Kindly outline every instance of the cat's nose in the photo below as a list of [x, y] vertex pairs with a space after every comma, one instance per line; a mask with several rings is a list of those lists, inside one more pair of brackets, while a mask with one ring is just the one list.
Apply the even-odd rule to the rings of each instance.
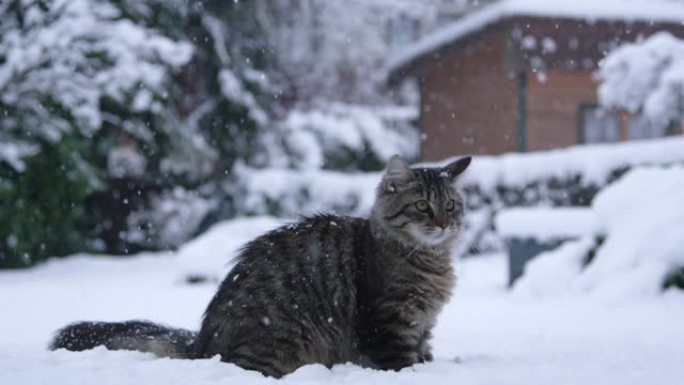
[[444, 220], [442, 220], [438, 219], [434, 221], [434, 223], [435, 225], [443, 230], [447, 228], [448, 226], [448, 221]]

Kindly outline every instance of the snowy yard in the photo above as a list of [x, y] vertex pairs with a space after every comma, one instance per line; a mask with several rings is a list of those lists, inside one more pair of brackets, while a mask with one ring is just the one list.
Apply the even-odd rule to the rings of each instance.
[[0, 384], [166, 384], [331, 383], [360, 384], [381, 383], [434, 384], [680, 384], [684, 371], [684, 331], [680, 322], [684, 317], [684, 294], [672, 291], [657, 297], [643, 297], [608, 301], [576, 296], [550, 299], [535, 299], [509, 293], [504, 286], [506, 260], [502, 254], [458, 261], [459, 283], [453, 299], [440, 316], [434, 339], [435, 361], [397, 372], [381, 372], [348, 365], [337, 366], [330, 370], [318, 365], [304, 367], [279, 381], [220, 362], [217, 358], [205, 360], [182, 360], [160, 359], [144, 353], [97, 350], [79, 353], [45, 350], [52, 331], [69, 322], [79, 320], [119, 320], [142, 318], [196, 330], [204, 308], [214, 291], [215, 283], [185, 284], [183, 277], [192, 272], [189, 261], [193, 256], [200, 259], [210, 252], [228, 261], [234, 248], [255, 234], [236, 233], [235, 226], [258, 233], [275, 224], [270, 218], [223, 224], [173, 255], [146, 255], [123, 259], [98, 258], [77, 256], [24, 271], [5, 271], [0, 273], [0, 308], [5, 310], [0, 322]]

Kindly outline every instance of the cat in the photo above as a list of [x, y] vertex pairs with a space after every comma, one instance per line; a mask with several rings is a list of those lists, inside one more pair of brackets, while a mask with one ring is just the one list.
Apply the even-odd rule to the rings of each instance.
[[244, 246], [237, 258], [237, 263], [221, 284], [206, 310], [198, 333], [163, 326], [144, 321], [112, 322], [80, 322], [67, 326], [56, 333], [49, 348], [82, 351], [102, 344], [109, 349], [136, 350], [174, 358], [207, 358], [219, 355], [223, 361], [279, 378], [306, 364], [318, 363], [328, 366], [349, 362], [376, 369], [397, 370], [433, 359], [429, 342], [436, 317], [450, 296], [455, 280], [450, 249], [461, 231], [464, 212], [464, 202], [455, 184], [471, 162], [471, 157], [462, 158], [440, 168], [411, 168], [397, 155], [389, 161], [376, 193], [376, 200], [368, 219], [329, 215], [317, 215], [280, 228], [258, 237]]

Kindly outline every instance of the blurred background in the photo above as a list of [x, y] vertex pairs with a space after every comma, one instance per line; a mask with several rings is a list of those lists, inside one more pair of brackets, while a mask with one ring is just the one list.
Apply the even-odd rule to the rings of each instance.
[[344, 366], [328, 369], [304, 368], [282, 380], [300, 384], [328, 381], [363, 383], [462, 383], [521, 383], [680, 384], [682, 379], [684, 273], [684, 0], [0, 0], [0, 310], [0, 382], [10, 384], [60, 383], [147, 384], [225, 383], [228, 376], [243, 384], [258, 378], [217, 360], [154, 360], [133, 352], [47, 352], [44, 347], [55, 329], [75, 320], [147, 319], [196, 330], [203, 310], [242, 244], [262, 233], [307, 214], [322, 212], [367, 216], [386, 161], [396, 153], [414, 164], [440, 165], [465, 154], [474, 156], [472, 165], [459, 181], [467, 204], [466, 226], [454, 253], [459, 285], [435, 328], [435, 362], [394, 374]]

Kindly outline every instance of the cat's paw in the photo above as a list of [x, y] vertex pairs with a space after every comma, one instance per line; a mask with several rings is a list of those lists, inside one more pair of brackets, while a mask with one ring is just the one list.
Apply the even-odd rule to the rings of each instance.
[[384, 370], [389, 370], [398, 371], [404, 368], [409, 367], [417, 363], [421, 363], [422, 362], [417, 355], [412, 353], [413, 354], [391, 357], [392, 358], [386, 357], [380, 361], [381, 362], [376, 361], [376, 365], [379, 369]]
[[426, 352], [422, 352], [419, 356], [418, 359], [420, 363], [431, 362], [435, 359], [434, 358], [433, 354], [429, 351], [424, 351]]

